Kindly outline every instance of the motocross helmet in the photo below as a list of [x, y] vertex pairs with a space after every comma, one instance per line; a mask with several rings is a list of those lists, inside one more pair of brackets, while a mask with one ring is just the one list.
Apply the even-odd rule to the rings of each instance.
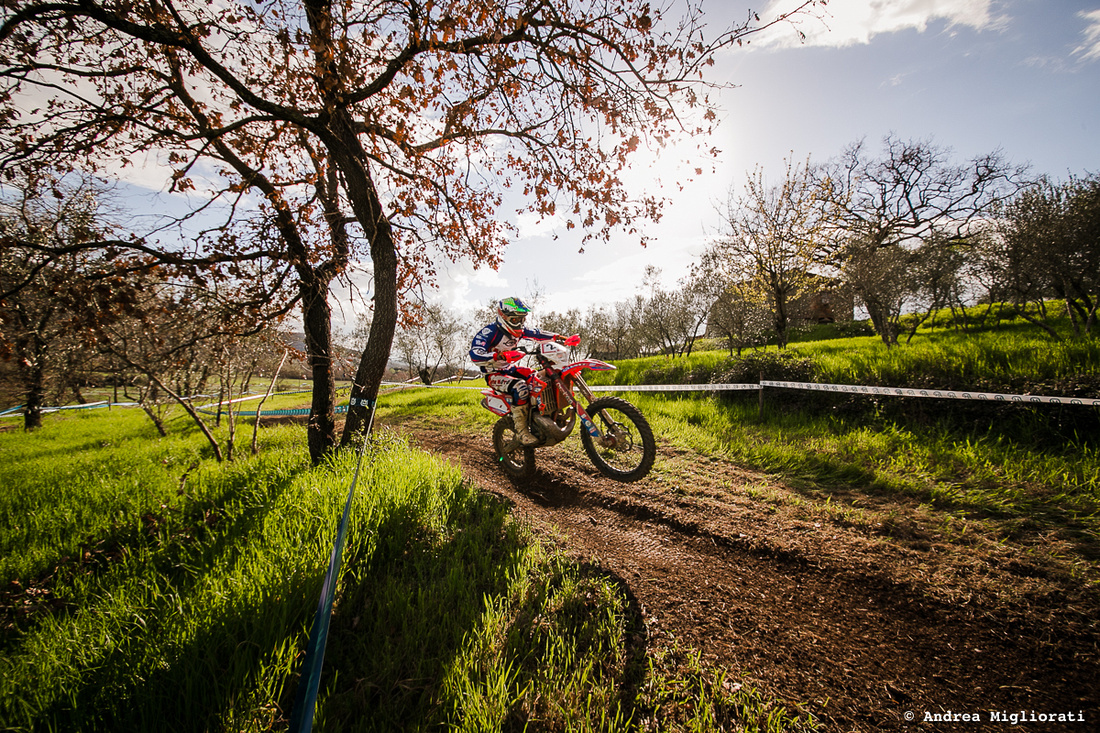
[[518, 338], [522, 336], [526, 317], [530, 310], [526, 304], [519, 298], [507, 298], [497, 302], [497, 323], [512, 336]]

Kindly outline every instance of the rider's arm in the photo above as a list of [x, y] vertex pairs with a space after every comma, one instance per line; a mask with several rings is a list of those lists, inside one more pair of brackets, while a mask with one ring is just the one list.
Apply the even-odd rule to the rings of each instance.
[[550, 341], [552, 340], [559, 341], [564, 338], [559, 334], [535, 328], [525, 328], [523, 332], [523, 338], [524, 338], [536, 341]]
[[524, 338], [540, 341], [553, 341], [571, 346], [576, 346], [580, 341], [579, 336], [571, 336], [567, 337], [563, 335], [538, 329], [524, 329]]
[[501, 337], [499, 331], [493, 323], [482, 328], [474, 337], [469, 355], [471, 360], [478, 366], [489, 366], [493, 363], [496, 352], [492, 348], [499, 342]]

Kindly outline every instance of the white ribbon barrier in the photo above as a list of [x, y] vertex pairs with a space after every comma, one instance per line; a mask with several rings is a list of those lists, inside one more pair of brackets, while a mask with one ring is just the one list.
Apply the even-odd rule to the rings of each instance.
[[1007, 394], [944, 390], [937, 390], [849, 385], [791, 382], [762, 380], [759, 386], [818, 391], [858, 394], [871, 394], [891, 396], [1007, 402], [1026, 403], [1040, 403], [1086, 405], [1100, 407], [1100, 399], [1031, 395]]
[[[756, 391], [765, 387], [854, 394], [1021, 403], [1067, 404], [1100, 407], [1100, 399], [1051, 396], [991, 393], [950, 390], [942, 390], [794, 382], [763, 380], [759, 384], [739, 383], [662, 385], [594, 385], [589, 388], [594, 392], [629, 392]], [[432, 384], [383, 382], [380, 386], [395, 389], [422, 388], [473, 390], [483, 391], [487, 386], [460, 386], [440, 383]], [[108, 407], [108, 403], [95, 403], [88, 405], [82, 405], [43, 409], [43, 413], [67, 409], [87, 409], [99, 407]], [[21, 406], [0, 412], [0, 417], [22, 417]], [[136, 403], [113, 403], [113, 406], [136, 406]], [[259, 398], [247, 397], [233, 400], [234, 403]], [[214, 403], [197, 408], [203, 410], [218, 405]], [[299, 414], [295, 411], [285, 411], [278, 414]]]
[[[758, 384], [750, 383], [688, 384], [674, 385], [594, 385], [589, 388], [594, 392], [632, 392], [755, 391], [766, 387], [855, 394], [871, 394], [892, 396], [1025, 403], [1041, 403], [1083, 405], [1100, 407], [1100, 399], [1033, 395], [1005, 394], [950, 390], [932, 390], [924, 389], [794, 382], [763, 380]], [[428, 385], [413, 383], [383, 383], [383, 386], [399, 388], [419, 387], [424, 388], [481, 390], [487, 387], [458, 387], [439, 383]]]
[[[112, 406], [119, 406], [121, 403], [110, 403], [106, 401], [100, 401], [98, 402], [73, 405], [42, 407], [39, 414], [51, 414], [59, 411], [84, 410], [103, 408], [108, 408]], [[0, 412], [0, 417], [23, 417], [23, 412], [24, 406], [20, 405]]]
[[621, 391], [640, 392], [668, 392], [691, 391], [733, 391], [737, 390], [750, 391], [755, 391], [761, 388], [760, 384], [734, 383], [723, 383], [719, 384], [694, 384], [672, 385], [641, 385], [589, 386], [592, 392], [617, 392]]

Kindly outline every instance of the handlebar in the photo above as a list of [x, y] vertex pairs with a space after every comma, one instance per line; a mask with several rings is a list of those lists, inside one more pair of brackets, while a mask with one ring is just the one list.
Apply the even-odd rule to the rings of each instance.
[[[504, 357], [508, 364], [514, 363], [524, 356], [534, 356], [539, 357], [540, 355], [537, 347], [529, 347], [524, 344], [519, 343], [512, 349], [497, 353], [505, 355], [518, 354], [522, 355], [515, 358]], [[580, 342], [579, 336], [571, 336], [566, 338], [564, 345], [571, 347], [577, 346]]]

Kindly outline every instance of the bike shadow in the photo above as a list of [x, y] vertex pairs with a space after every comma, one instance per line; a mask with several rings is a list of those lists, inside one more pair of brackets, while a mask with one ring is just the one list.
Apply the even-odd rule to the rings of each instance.
[[540, 469], [536, 469], [535, 475], [528, 479], [519, 479], [508, 476], [508, 480], [515, 489], [540, 507], [553, 508], [582, 507], [588, 504], [583, 492], [570, 483], [561, 478]]

